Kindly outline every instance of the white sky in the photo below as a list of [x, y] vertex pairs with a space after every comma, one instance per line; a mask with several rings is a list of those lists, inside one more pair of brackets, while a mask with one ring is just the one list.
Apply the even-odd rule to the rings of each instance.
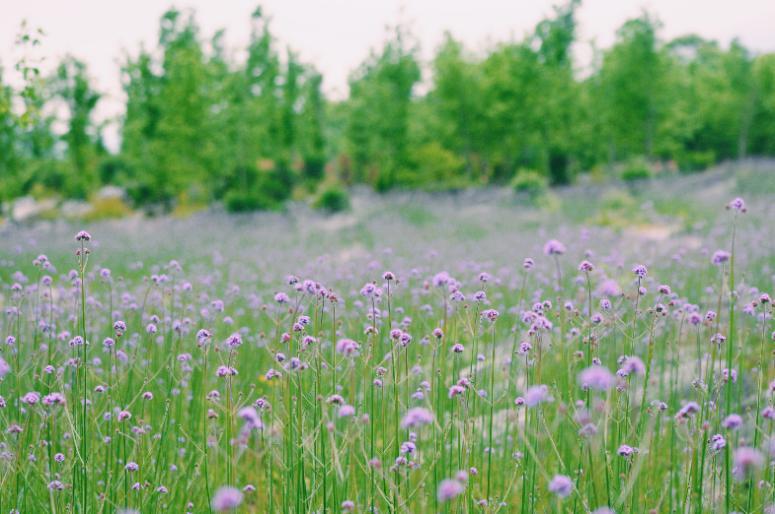
[[[293, 47], [303, 61], [312, 63], [324, 74], [324, 88], [330, 96], [339, 98], [347, 95], [347, 74], [360, 63], [372, 48], [378, 47], [385, 40], [386, 26], [400, 22], [408, 24], [419, 43], [424, 58], [429, 58], [440, 41], [445, 30], [449, 30], [472, 50], [483, 50], [501, 40], [521, 37], [552, 11], [553, 0], [265, 0], [261, 2], [265, 15], [272, 17], [272, 30], [280, 45]], [[203, 36], [209, 37], [216, 29], [226, 28], [226, 43], [231, 48], [244, 47], [248, 37], [249, 17], [259, 0], [182, 0], [172, 3], [158, 0], [0, 0], [0, 64], [5, 68], [5, 80], [14, 82], [13, 63], [19, 58], [13, 44], [21, 22], [25, 18], [31, 26], [44, 28], [46, 35], [42, 51], [46, 58], [44, 69], [48, 69], [62, 56], [68, 53], [86, 61], [97, 86], [106, 96], [98, 108], [98, 118], [121, 113], [121, 92], [118, 61], [124, 50], [135, 53], [143, 42], [149, 49], [156, 45], [159, 16], [171, 5], [181, 8], [194, 7]], [[583, 0], [579, 13], [579, 43], [575, 51], [581, 63], [590, 58], [589, 42], [594, 40], [599, 47], [607, 47], [612, 43], [616, 30], [626, 19], [639, 15], [644, 8], [657, 15], [663, 24], [662, 37], [667, 38], [693, 32], [726, 43], [738, 36], [746, 46], [757, 52], [775, 51], [775, 0]]]

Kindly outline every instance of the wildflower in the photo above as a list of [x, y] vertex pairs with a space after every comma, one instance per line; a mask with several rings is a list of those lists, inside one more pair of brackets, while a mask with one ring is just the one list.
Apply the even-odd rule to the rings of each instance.
[[593, 271], [594, 269], [594, 265], [590, 262], [588, 260], [584, 260], [579, 264], [578, 269], [581, 272], [588, 273]]
[[355, 409], [352, 405], [345, 404], [340, 407], [338, 411], [338, 415], [340, 418], [353, 416], [355, 413]]
[[747, 208], [743, 199], [739, 197], [736, 197], [726, 205], [727, 210], [734, 210], [741, 213], [747, 213]]
[[350, 339], [342, 339], [337, 342], [336, 347], [337, 352], [346, 356], [349, 357], [356, 355], [360, 347], [358, 343]]
[[242, 503], [243, 497], [243, 493], [238, 489], [233, 487], [225, 486], [218, 489], [215, 493], [212, 500], [212, 508], [218, 512], [224, 512], [236, 509]]
[[573, 483], [570, 477], [563, 475], [558, 474], [553, 477], [548, 486], [549, 491], [555, 494], [560, 498], [564, 498], [570, 495], [573, 489]]
[[228, 338], [226, 342], [227, 346], [231, 348], [235, 348], [241, 346], [242, 344], [242, 339], [239, 333], [232, 333]]
[[434, 418], [432, 412], [427, 409], [420, 407], [416, 407], [408, 410], [401, 422], [401, 427], [405, 429], [418, 427], [432, 423]]
[[638, 449], [625, 444], [623, 444], [618, 448], [617, 453], [621, 456], [627, 458], [632, 456], [637, 453], [638, 453]]
[[462, 494], [466, 487], [462, 483], [455, 479], [444, 479], [439, 485], [437, 493], [437, 497], [440, 502], [445, 502], [453, 499]]
[[529, 388], [528, 389], [525, 394], [525, 403], [530, 407], [538, 406], [540, 403], [553, 401], [553, 398], [550, 396], [548, 386], [544, 385], [537, 385]]
[[52, 480], [54, 481], [49, 482], [48, 487], [49, 490], [54, 491], [60, 491], [64, 490], [65, 486], [64, 485], [61, 481], [57, 480]]
[[645, 366], [641, 359], [635, 356], [626, 356], [623, 360], [622, 367], [618, 370], [617, 374], [624, 377], [628, 376], [632, 374], [639, 375], [645, 374]]
[[87, 231], [81, 230], [76, 234], [75, 239], [77, 241], [89, 241], [91, 240], [91, 236]]
[[719, 265], [726, 262], [730, 259], [730, 253], [722, 250], [717, 250], [713, 255], [711, 260], [714, 265]]
[[675, 415], [676, 420], [685, 420], [690, 418], [701, 410], [697, 403], [692, 401], [683, 406]]
[[343, 512], [353, 512], [355, 509], [355, 505], [353, 501], [349, 500], [346, 500], [341, 503], [341, 508]]
[[646, 265], [639, 264], [635, 265], [632, 269], [632, 271], [639, 279], [643, 279], [647, 276], [648, 272]]
[[726, 447], [726, 441], [724, 437], [720, 434], [716, 434], [711, 437], [710, 442], [710, 447], [713, 452], [718, 452]]
[[534, 260], [529, 257], [525, 257], [523, 261], [523, 268], [527, 271], [531, 270], [534, 266]]
[[764, 456], [757, 450], [750, 447], [740, 447], [734, 451], [733, 458], [733, 475], [739, 480], [743, 480], [757, 469], [761, 468], [764, 463]]
[[601, 391], [606, 391], [614, 385], [614, 377], [608, 369], [602, 366], [591, 366], [591, 367], [584, 369], [579, 375], [578, 379], [582, 389], [591, 389]]
[[482, 311], [481, 315], [483, 319], [487, 319], [488, 321], [493, 322], [497, 320], [500, 314], [497, 310], [493, 309], [485, 309], [487, 310]]
[[0, 358], [0, 379], [4, 378], [11, 370], [11, 369], [7, 362], [1, 357]]
[[722, 423], [723, 427], [729, 430], [736, 430], [742, 425], [743, 421], [740, 415], [735, 414], [731, 414], [725, 418]]
[[550, 239], [552, 240], [547, 241], [543, 248], [544, 254], [548, 256], [555, 255], [561, 255], [565, 253], [566, 249], [565, 245], [559, 241], [554, 239]]
[[255, 408], [250, 406], [246, 406], [238, 411], [238, 417], [244, 421], [246, 429], [250, 430], [255, 429], [259, 430], [263, 428], [263, 424], [259, 415]]

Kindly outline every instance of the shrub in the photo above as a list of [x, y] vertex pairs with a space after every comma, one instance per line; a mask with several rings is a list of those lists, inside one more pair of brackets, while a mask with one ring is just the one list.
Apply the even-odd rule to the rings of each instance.
[[622, 180], [626, 182], [633, 182], [647, 179], [651, 177], [652, 173], [651, 169], [645, 159], [637, 158], [629, 161], [623, 168], [620, 175]]
[[331, 213], [341, 212], [349, 209], [350, 205], [349, 195], [345, 189], [337, 185], [329, 185], [323, 189], [313, 204], [315, 208], [321, 210]]
[[677, 162], [679, 169], [682, 173], [693, 173], [703, 171], [713, 165], [716, 161], [715, 151], [711, 150], [705, 151], [687, 151], [678, 157]]
[[545, 194], [548, 189], [548, 182], [546, 178], [537, 171], [525, 169], [520, 169], [512, 180], [511, 185], [513, 189], [516, 193], [520, 193], [527, 194], [531, 199], [535, 199]]
[[96, 198], [91, 201], [91, 210], [83, 217], [87, 221], [122, 218], [127, 216], [133, 212], [127, 205], [121, 197], [105, 197], [103, 198]]
[[278, 202], [259, 191], [243, 191], [235, 189], [228, 192], [224, 197], [224, 206], [228, 212], [237, 213], [272, 209], [278, 206]]

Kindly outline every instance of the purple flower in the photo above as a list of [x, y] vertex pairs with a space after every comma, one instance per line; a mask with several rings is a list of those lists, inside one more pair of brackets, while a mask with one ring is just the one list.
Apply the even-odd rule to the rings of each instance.
[[548, 386], [544, 385], [538, 385], [528, 388], [525, 394], [525, 402], [529, 407], [533, 407], [545, 402], [550, 402], [554, 399], [550, 396]]
[[739, 480], [744, 480], [747, 476], [763, 466], [764, 462], [764, 456], [757, 450], [750, 447], [741, 447], [734, 451], [733, 458], [733, 475]]
[[427, 409], [420, 407], [416, 407], [408, 410], [401, 422], [401, 427], [405, 429], [418, 427], [432, 423], [434, 419], [433, 413]]
[[718, 250], [713, 253], [712, 259], [712, 263], [715, 265], [719, 265], [726, 262], [730, 259], [730, 253], [722, 250]]
[[345, 404], [340, 407], [338, 411], [338, 415], [340, 418], [343, 417], [350, 417], [354, 415], [355, 413], [355, 409], [353, 406]]
[[710, 446], [712, 451], [717, 453], [726, 447], [726, 441], [724, 437], [720, 434], [716, 434], [711, 437], [710, 442]]
[[439, 485], [437, 492], [437, 497], [440, 502], [445, 502], [453, 499], [462, 494], [466, 487], [459, 481], [455, 479], [444, 479]]
[[579, 264], [578, 269], [579, 271], [587, 273], [592, 272], [594, 269], [594, 265], [590, 262], [588, 260], [584, 260]]
[[641, 264], [640, 264], [633, 266], [632, 271], [635, 275], [641, 279], [645, 278], [648, 274], [648, 270], [646, 266]]
[[628, 458], [632, 456], [637, 453], [638, 453], [638, 449], [625, 444], [623, 444], [618, 448], [617, 453], [621, 456], [627, 458]]
[[723, 427], [729, 430], [735, 430], [742, 426], [743, 421], [740, 415], [735, 414], [731, 414], [725, 418], [722, 423]]
[[360, 348], [358, 343], [353, 340], [349, 339], [340, 339], [336, 345], [336, 351], [339, 353], [349, 357], [356, 355]]
[[249, 430], [255, 429], [259, 430], [263, 428], [263, 424], [259, 415], [254, 407], [250, 406], [246, 406], [238, 411], [238, 417], [245, 422], [245, 427]]
[[11, 370], [11, 369], [7, 362], [1, 357], [0, 358], [0, 379], [5, 377]]
[[565, 253], [566, 249], [565, 245], [559, 241], [554, 239], [550, 239], [552, 240], [547, 241], [543, 248], [544, 254], [548, 256], [555, 255], [561, 255]]
[[215, 511], [219, 512], [223, 512], [235, 509], [242, 503], [243, 493], [237, 488], [225, 486], [218, 489], [215, 493], [212, 500], [212, 506]]
[[558, 474], [553, 477], [548, 486], [549, 491], [555, 494], [561, 498], [565, 498], [571, 494], [573, 489], [573, 483], [570, 477], [563, 475]]
[[528, 271], [532, 269], [534, 266], [534, 261], [531, 257], [526, 257], [523, 261], [523, 268]]
[[81, 230], [76, 234], [75, 239], [77, 241], [90, 241], [91, 239], [91, 235], [86, 231], [85, 230]]
[[614, 385], [615, 379], [611, 372], [606, 368], [602, 366], [591, 366], [580, 372], [578, 379], [582, 389], [591, 389], [601, 391], [606, 391]]
[[726, 207], [728, 210], [731, 209], [741, 213], [747, 213], [747, 208], [743, 199], [738, 196], [728, 203]]
[[626, 356], [623, 361], [622, 366], [618, 371], [617, 374], [621, 376], [628, 376], [632, 374], [639, 375], [645, 374], [645, 365], [639, 357], [635, 356]]

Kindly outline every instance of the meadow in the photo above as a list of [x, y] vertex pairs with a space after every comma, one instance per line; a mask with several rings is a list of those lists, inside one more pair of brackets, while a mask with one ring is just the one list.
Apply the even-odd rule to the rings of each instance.
[[456, 194], [355, 191], [350, 212], [327, 217], [295, 203], [285, 211], [233, 216], [211, 210], [184, 218], [133, 218], [82, 225], [60, 222], [0, 228], [0, 512], [31, 513], [284, 512], [613, 513], [775, 512], [775, 328], [771, 296], [775, 279], [775, 164], [768, 161], [633, 184], [582, 184], [530, 199], [503, 189], [466, 190]]

